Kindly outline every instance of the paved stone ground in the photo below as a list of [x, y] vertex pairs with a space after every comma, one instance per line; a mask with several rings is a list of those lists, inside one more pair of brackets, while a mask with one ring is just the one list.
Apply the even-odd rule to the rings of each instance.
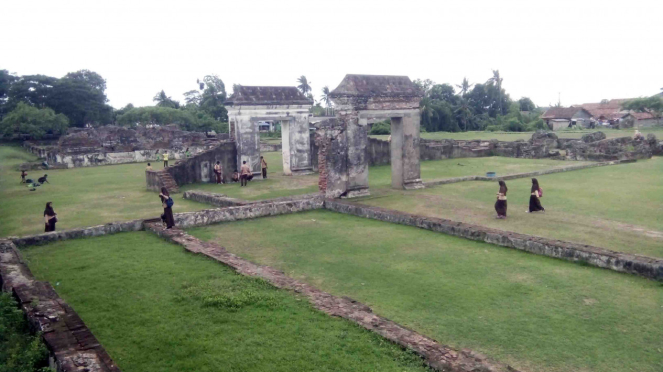
[[383, 317], [374, 314], [369, 307], [348, 297], [337, 297], [289, 277], [282, 272], [268, 266], [260, 266], [231, 253], [216, 243], [202, 241], [177, 228], [166, 230], [160, 223], [146, 222], [145, 228], [168, 240], [181, 245], [188, 251], [205, 255], [226, 265], [243, 275], [263, 278], [276, 287], [291, 290], [307, 297], [314, 307], [330, 315], [345, 318], [367, 329], [375, 332], [393, 342], [411, 350], [422, 356], [428, 365], [439, 371], [468, 372], [479, 372], [518, 371], [509, 366], [490, 361], [484, 356], [467, 349], [458, 350], [442, 345], [431, 339], [417, 333]]

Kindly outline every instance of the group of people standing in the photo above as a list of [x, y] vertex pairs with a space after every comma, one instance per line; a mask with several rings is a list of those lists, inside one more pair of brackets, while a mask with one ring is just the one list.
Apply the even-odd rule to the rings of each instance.
[[[541, 205], [541, 199], [543, 196], [543, 192], [536, 178], [532, 178], [532, 185], [530, 191], [529, 207], [526, 213], [539, 212], [545, 212], [545, 208]], [[497, 200], [495, 204], [495, 211], [496, 209], [498, 219], [503, 219], [507, 217], [507, 196], [508, 189], [504, 181], [500, 180], [499, 183], [499, 190], [497, 193]]]

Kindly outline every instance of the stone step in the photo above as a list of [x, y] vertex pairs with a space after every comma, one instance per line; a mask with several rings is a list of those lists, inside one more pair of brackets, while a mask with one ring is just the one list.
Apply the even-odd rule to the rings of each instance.
[[163, 185], [169, 192], [170, 193], [179, 193], [180, 191], [179, 187], [176, 182], [172, 177], [170, 174], [165, 171], [161, 171], [160, 173], [159, 171], [159, 177]]

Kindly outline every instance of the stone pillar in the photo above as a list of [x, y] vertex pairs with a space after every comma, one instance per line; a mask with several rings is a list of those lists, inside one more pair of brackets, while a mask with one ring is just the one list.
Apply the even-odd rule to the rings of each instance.
[[420, 171], [420, 112], [418, 108], [405, 113], [402, 119], [402, 133], [403, 137], [402, 146], [403, 181], [402, 188], [409, 190], [414, 189], [419, 189], [424, 188], [421, 178]]
[[368, 142], [367, 126], [365, 122], [360, 123], [359, 118], [359, 113], [354, 108], [337, 115], [340, 125], [345, 128], [345, 136], [347, 140], [346, 148], [347, 158], [347, 180], [346, 191], [343, 196], [349, 198], [370, 195], [368, 188], [368, 160], [366, 154], [366, 150]]
[[403, 189], [404, 180], [403, 165], [404, 160], [403, 151], [403, 118], [395, 117], [391, 119], [391, 130], [390, 153], [391, 175], [391, 186], [395, 189]]
[[312, 173], [311, 157], [310, 152], [310, 134], [308, 120], [308, 116], [298, 116], [286, 121], [282, 121], [282, 147], [284, 175], [299, 175]]

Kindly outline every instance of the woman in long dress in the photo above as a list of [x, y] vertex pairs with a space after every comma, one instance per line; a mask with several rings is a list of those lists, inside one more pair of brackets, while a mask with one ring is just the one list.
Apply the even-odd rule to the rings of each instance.
[[162, 186], [161, 190], [160, 197], [164, 210], [163, 219], [166, 224], [167, 229], [174, 227], [175, 223], [172, 208], [167, 205], [167, 201], [170, 197], [170, 196], [166, 188]]
[[537, 179], [532, 178], [532, 183], [530, 199], [528, 212], [536, 212], [541, 211], [545, 212], [545, 208], [542, 205], [540, 199], [542, 193]]
[[55, 225], [57, 221], [56, 214], [54, 211], [52, 207], [52, 202], [47, 202], [46, 205], [44, 212], [45, 230], [45, 232], [48, 232], [55, 231]]
[[495, 209], [497, 213], [497, 218], [502, 219], [507, 217], [507, 198], [506, 196], [508, 189], [504, 181], [500, 180], [499, 183], [500, 188], [497, 194], [497, 200], [495, 204]]

